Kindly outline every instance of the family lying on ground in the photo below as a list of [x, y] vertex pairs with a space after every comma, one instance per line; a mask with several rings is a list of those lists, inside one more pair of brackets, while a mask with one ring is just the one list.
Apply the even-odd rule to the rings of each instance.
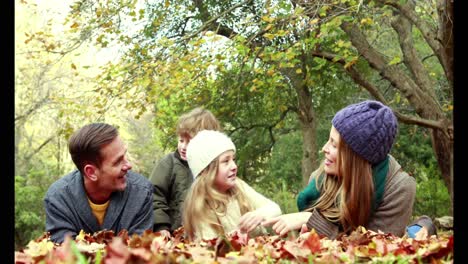
[[106, 123], [94, 123], [86, 125], [74, 133], [69, 140], [69, 152], [77, 169], [51, 185], [44, 199], [46, 214], [46, 230], [54, 242], [62, 243], [67, 235], [74, 237], [82, 230], [88, 234], [103, 230], [112, 230], [117, 233], [126, 228], [129, 235], [142, 233], [146, 230], [158, 231], [167, 236], [171, 236], [173, 231], [183, 225], [187, 238], [194, 241], [215, 238], [237, 230], [253, 236], [267, 234], [267, 226], [277, 234], [284, 235], [291, 231], [315, 229], [318, 234], [333, 239], [342, 233], [349, 233], [359, 226], [400, 236], [414, 237], [422, 229], [430, 235], [436, 234], [436, 230], [429, 217], [423, 216], [408, 225], [411, 218], [416, 189], [415, 179], [404, 172], [399, 164], [389, 153], [396, 137], [398, 125], [396, 117], [390, 108], [377, 101], [366, 100], [346, 107], [337, 112], [333, 119], [328, 140], [322, 148], [324, 159], [319, 168], [311, 174], [308, 185], [297, 196], [298, 213], [283, 214], [278, 204], [259, 193], [237, 176], [236, 147], [230, 138], [222, 132], [218, 121], [210, 111], [202, 108], [196, 108], [180, 117], [176, 129], [178, 140], [178, 149], [162, 158], [151, 173], [150, 180], [132, 171], [132, 166], [126, 157], [127, 149], [116, 128]]

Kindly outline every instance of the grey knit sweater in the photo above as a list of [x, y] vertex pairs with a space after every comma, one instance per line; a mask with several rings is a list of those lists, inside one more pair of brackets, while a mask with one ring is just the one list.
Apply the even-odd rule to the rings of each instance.
[[[390, 155], [389, 164], [389, 169], [386, 178], [385, 188], [382, 201], [378, 206], [375, 212], [372, 214], [368, 224], [365, 228], [376, 232], [379, 230], [385, 233], [391, 233], [398, 236], [404, 235], [406, 225], [408, 225], [412, 214], [413, 207], [416, 191], [416, 180], [403, 171], [399, 163]], [[339, 227], [334, 223], [329, 221], [315, 209], [307, 223], [308, 230], [314, 228], [318, 234], [324, 235], [331, 239], [335, 239], [339, 232]]]
[[121, 192], [115, 192], [111, 194], [110, 201], [102, 226], [100, 226], [89, 205], [83, 182], [83, 177], [79, 171], [76, 170], [54, 182], [49, 188], [44, 199], [46, 215], [46, 231], [50, 232], [52, 241], [59, 243], [63, 243], [66, 233], [70, 234], [73, 238], [82, 230], [87, 233], [93, 233], [102, 230], [113, 230], [116, 234], [125, 228], [130, 235], [134, 233], [140, 234], [147, 229], [152, 230], [153, 225], [152, 198], [152, 185], [150, 181], [143, 176], [128, 170], [127, 179], [127, 186], [125, 190]]

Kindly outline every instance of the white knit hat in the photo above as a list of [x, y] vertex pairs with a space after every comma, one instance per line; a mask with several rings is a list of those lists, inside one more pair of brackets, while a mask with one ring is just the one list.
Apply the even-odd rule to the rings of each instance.
[[193, 176], [195, 178], [215, 159], [221, 154], [226, 151], [231, 150], [236, 151], [235, 145], [230, 138], [226, 135], [224, 133], [212, 130], [202, 130], [196, 134], [196, 136], [191, 139], [187, 147], [187, 160]]

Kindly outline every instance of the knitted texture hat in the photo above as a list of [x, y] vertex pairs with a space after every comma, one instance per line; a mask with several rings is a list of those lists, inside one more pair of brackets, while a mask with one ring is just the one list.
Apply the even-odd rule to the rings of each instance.
[[342, 139], [349, 145], [352, 150], [372, 164], [376, 164], [384, 160], [390, 151], [395, 139], [398, 125], [397, 120], [392, 110], [378, 101], [367, 100], [359, 103], [350, 105], [338, 111], [332, 120], [332, 124], [339, 133]]
[[224, 133], [212, 130], [202, 130], [196, 134], [196, 136], [191, 139], [187, 147], [187, 160], [193, 176], [195, 178], [215, 159], [221, 154], [228, 150], [232, 150], [236, 151], [236, 147], [230, 138], [226, 135]]

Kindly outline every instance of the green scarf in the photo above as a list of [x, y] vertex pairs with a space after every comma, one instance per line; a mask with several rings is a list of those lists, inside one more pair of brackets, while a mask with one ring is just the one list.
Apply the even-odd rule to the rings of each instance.
[[[373, 166], [372, 165], [372, 170], [374, 186], [374, 199], [372, 209], [374, 211], [380, 203], [383, 197], [384, 190], [386, 178], [388, 172], [389, 166], [389, 155], [387, 158], [381, 162]], [[300, 192], [297, 198], [297, 204], [299, 211], [303, 211], [313, 204], [320, 196], [320, 192], [317, 188], [315, 179], [312, 179], [308, 185], [304, 190]], [[323, 174], [321, 174], [318, 179], [319, 185], [323, 179]]]

